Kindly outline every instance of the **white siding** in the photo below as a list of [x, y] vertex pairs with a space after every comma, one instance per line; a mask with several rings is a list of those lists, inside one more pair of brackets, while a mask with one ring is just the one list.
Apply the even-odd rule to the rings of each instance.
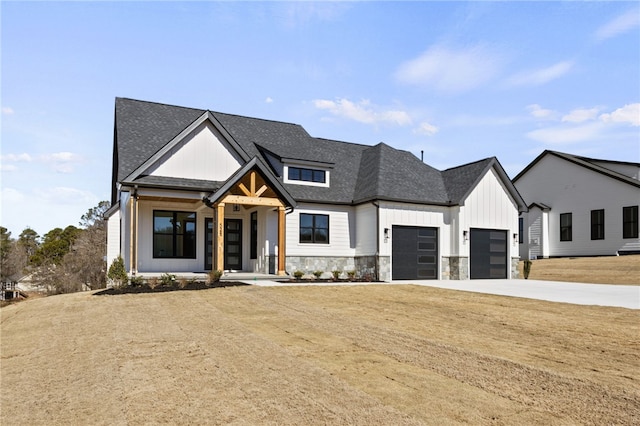
[[216, 181], [226, 181], [242, 164], [240, 159], [230, 146], [214, 128], [211, 123], [206, 122], [196, 129], [177, 145], [146, 172], [151, 175], [158, 176]]
[[[470, 228], [508, 230], [508, 236], [509, 258], [518, 257], [519, 249], [518, 239], [514, 240], [513, 235], [518, 233], [518, 207], [516, 202], [512, 199], [495, 171], [491, 169], [480, 181], [464, 202], [464, 206], [460, 210], [460, 234], [466, 230], [470, 234]], [[468, 241], [463, 241], [460, 250], [460, 256], [469, 256], [469, 246]]]
[[[339, 206], [300, 204], [292, 214], [287, 215], [286, 226], [286, 252], [287, 256], [346, 256], [351, 257], [355, 256], [356, 250], [355, 213], [353, 207], [347, 206]], [[299, 238], [299, 217], [300, 213], [319, 214], [329, 215], [329, 244], [318, 244], [300, 243]]]
[[120, 254], [120, 250], [121, 214], [119, 209], [109, 217], [107, 221], [107, 248], [106, 252], [107, 260], [107, 268], [110, 267], [113, 262]]
[[381, 238], [382, 231], [376, 233], [377, 221], [377, 209], [373, 204], [369, 203], [367, 204], [360, 205], [355, 208], [356, 222], [356, 255], [359, 256], [375, 255], [378, 247], [376, 243], [376, 239], [380, 233]]
[[[638, 205], [640, 201], [640, 189], [551, 155], [546, 155], [516, 182], [517, 189], [528, 204], [535, 202], [542, 203], [551, 207], [548, 218], [549, 256], [610, 255], [614, 255], [624, 245], [639, 239], [622, 239], [622, 208], [626, 206]], [[605, 209], [605, 240], [591, 240], [591, 210]], [[559, 216], [563, 213], [572, 213], [572, 241], [560, 241], [560, 231]]]

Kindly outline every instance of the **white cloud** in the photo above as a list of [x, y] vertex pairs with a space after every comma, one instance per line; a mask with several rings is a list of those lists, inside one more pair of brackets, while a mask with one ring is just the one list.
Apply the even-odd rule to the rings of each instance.
[[55, 188], [40, 189], [34, 190], [35, 195], [40, 199], [47, 203], [70, 205], [87, 205], [91, 206], [96, 205], [99, 201], [97, 197], [89, 191], [81, 190], [76, 188], [66, 187], [53, 187]]
[[605, 123], [610, 122], [624, 123], [628, 123], [634, 126], [640, 126], [640, 103], [636, 103], [632, 104], [629, 104], [610, 113], [601, 114], [599, 118]]
[[433, 46], [419, 56], [400, 65], [395, 74], [396, 79], [401, 83], [435, 89], [444, 92], [462, 92], [474, 89], [486, 83], [496, 75], [503, 62], [501, 55], [486, 46], [478, 45], [463, 49], [455, 50], [440, 46]]
[[418, 128], [414, 129], [414, 133], [417, 134], [429, 136], [435, 135], [439, 130], [437, 127], [427, 122], [422, 122]]
[[1, 110], [3, 115], [10, 115], [14, 114], [14, 110], [10, 107], [2, 107], [2, 109]]
[[287, 2], [279, 3], [280, 9], [276, 9], [276, 15], [277, 19], [282, 20], [286, 26], [293, 28], [308, 24], [311, 21], [332, 21], [337, 19], [345, 13], [351, 7], [348, 3], [334, 2], [311, 2], [305, 1], [303, 2]]
[[603, 40], [614, 37], [618, 35], [626, 32], [640, 25], [640, 10], [636, 9], [632, 9], [608, 22], [602, 26], [596, 31], [595, 36], [597, 40]]
[[30, 162], [33, 160], [31, 156], [27, 153], [24, 153], [20, 154], [11, 154], [1, 155], [0, 158], [1, 161], [20, 162]]
[[347, 99], [337, 99], [336, 101], [319, 99], [313, 101], [314, 106], [319, 109], [327, 110], [333, 115], [344, 118], [367, 124], [375, 124], [382, 123], [402, 126], [407, 125], [412, 123], [412, 119], [407, 112], [400, 110], [381, 110], [381, 108], [371, 104], [369, 100], [363, 100], [358, 103], [355, 103]]
[[531, 86], [542, 85], [561, 77], [568, 73], [573, 68], [573, 61], [563, 61], [548, 67], [540, 69], [525, 71], [514, 75], [507, 80], [507, 84], [510, 86], [520, 86], [527, 85]]
[[530, 114], [534, 117], [540, 119], [548, 119], [552, 118], [555, 114], [554, 110], [546, 109], [542, 108], [539, 104], [531, 104], [526, 107]]
[[567, 126], [563, 125], [535, 130], [526, 134], [527, 137], [533, 140], [552, 145], [572, 144], [594, 139], [600, 135], [604, 127], [603, 123], [597, 122], [590, 123], [578, 126]]
[[74, 171], [74, 164], [79, 163], [82, 159], [79, 155], [69, 152], [57, 152], [59, 153], [46, 154], [39, 157], [39, 160], [44, 163], [49, 164], [53, 171], [60, 173], [70, 173]]
[[579, 123], [586, 121], [592, 120], [596, 118], [599, 111], [599, 108], [592, 108], [586, 109], [582, 108], [580, 109], [576, 109], [572, 111], [568, 114], [562, 117], [562, 122]]
[[265, 100], [265, 103], [273, 103], [273, 99], [271, 97], [267, 97]]

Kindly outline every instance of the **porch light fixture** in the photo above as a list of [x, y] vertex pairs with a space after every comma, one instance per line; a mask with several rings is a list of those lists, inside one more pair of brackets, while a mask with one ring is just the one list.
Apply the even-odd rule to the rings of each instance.
[[463, 232], [463, 241], [468, 241], [468, 232], [469, 231], [465, 230]]
[[234, 204], [233, 207], [233, 211], [235, 212], [239, 212], [240, 210], [240, 205], [236, 204]]
[[518, 242], [518, 235], [517, 233], [513, 233], [513, 239], [514, 243]]
[[387, 242], [389, 238], [389, 228], [384, 228], [384, 241]]

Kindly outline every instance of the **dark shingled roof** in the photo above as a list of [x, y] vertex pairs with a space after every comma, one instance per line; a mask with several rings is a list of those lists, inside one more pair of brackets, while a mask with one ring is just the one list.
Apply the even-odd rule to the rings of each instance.
[[[459, 204], [492, 165], [502, 170], [495, 157], [441, 172], [425, 164], [409, 152], [395, 149], [383, 143], [371, 146], [311, 137], [300, 125], [196, 109], [180, 107], [116, 97], [114, 148], [114, 186], [129, 176], [204, 114], [211, 114], [217, 121], [216, 125], [230, 136], [249, 158], [258, 157], [265, 161], [264, 152], [286, 160], [300, 160], [322, 163], [330, 167], [330, 187], [323, 187], [289, 184], [282, 185], [296, 201], [344, 204], [357, 204], [375, 200], [382, 200], [443, 205]], [[140, 185], [193, 189], [218, 188], [223, 183], [144, 176], [130, 176]], [[523, 202], [516, 191], [515, 196], [518, 203]], [[505, 185], [512, 186], [507, 177]]]

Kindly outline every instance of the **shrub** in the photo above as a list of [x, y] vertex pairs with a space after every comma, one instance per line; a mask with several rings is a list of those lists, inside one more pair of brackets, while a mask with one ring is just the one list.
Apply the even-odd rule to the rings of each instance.
[[160, 280], [161, 284], [165, 286], [169, 286], [173, 285], [174, 281], [176, 280], [176, 276], [172, 274], [165, 273], [161, 275]]
[[335, 280], [338, 280], [343, 271], [340, 270], [334, 270], [333, 269], [332, 274]]
[[295, 278], [299, 280], [303, 277], [304, 274], [305, 273], [299, 270], [296, 270], [293, 275], [294, 275]]
[[355, 278], [356, 272], [355, 270], [350, 270], [352, 271], [348, 271], [347, 274], [350, 280], [353, 280]]
[[141, 286], [144, 282], [144, 281], [143, 277], [139, 276], [131, 276], [130, 279], [130, 284], [135, 287], [136, 286]]
[[532, 264], [532, 261], [527, 259], [528, 260], [524, 260], [523, 269], [524, 278], [527, 279], [530, 273], [531, 268]]
[[180, 289], [184, 289], [188, 285], [189, 281], [185, 278], [181, 278], [178, 285]]
[[157, 277], [153, 277], [148, 280], [148, 284], [151, 289], [155, 289], [159, 285], [159, 281]]
[[122, 257], [118, 256], [112, 263], [109, 268], [107, 275], [107, 278], [112, 281], [113, 285], [118, 288], [123, 287], [128, 281], [128, 276], [125, 269], [124, 265], [124, 261]]
[[221, 270], [211, 270], [207, 275], [207, 284], [210, 285], [219, 282], [222, 275], [223, 275], [223, 271]]
[[317, 270], [313, 272], [313, 275], [317, 278], [315, 279], [320, 279], [324, 272], [319, 270]]

